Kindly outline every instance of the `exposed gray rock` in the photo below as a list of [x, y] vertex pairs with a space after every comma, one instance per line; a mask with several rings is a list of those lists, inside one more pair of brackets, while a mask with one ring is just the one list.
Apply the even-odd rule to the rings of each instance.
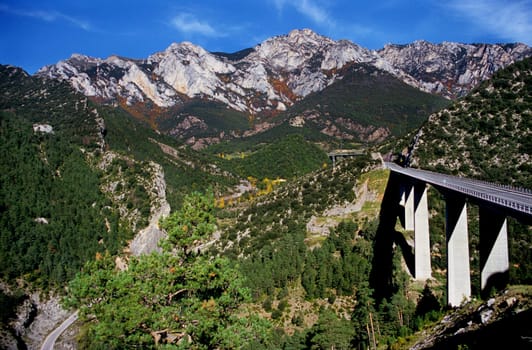
[[166, 237], [166, 233], [159, 228], [159, 222], [161, 218], [170, 215], [170, 206], [166, 199], [166, 184], [162, 167], [158, 163], [150, 162], [151, 167], [154, 171], [152, 178], [151, 192], [155, 194], [155, 197], [152, 201], [152, 205], [149, 225], [138, 233], [131, 242], [129, 248], [130, 252], [134, 255], [148, 254], [154, 251], [159, 251], [161, 250], [158, 244], [161, 239]]
[[[54, 328], [68, 317], [69, 312], [61, 306], [59, 297], [53, 295], [44, 297], [37, 292], [33, 292], [22, 300], [16, 309], [15, 315], [11, 321], [6, 324], [0, 325], [0, 348], [5, 349], [17, 349], [26, 348], [30, 350], [35, 349], [39, 349], [42, 342], [46, 337]], [[10, 291], [3, 285], [2, 290], [9, 295]]]
[[149, 226], [142, 230], [138, 233], [130, 244], [129, 249], [132, 254], [136, 256], [144, 254], [148, 254], [155, 251], [157, 252], [161, 252], [161, 249], [158, 244], [160, 240], [166, 237], [166, 234], [155, 225], [150, 224]]
[[53, 128], [51, 125], [47, 124], [33, 124], [33, 129], [35, 133], [39, 132], [40, 133], [45, 133], [50, 134], [54, 133]]
[[414, 87], [451, 98], [462, 96], [483, 80], [489, 78], [495, 71], [532, 54], [532, 49], [525, 44], [464, 44], [445, 42], [437, 45], [420, 40], [408, 45], [388, 45], [378, 51], [368, 50], [346, 40], [335, 41], [306, 29], [293, 31], [288, 34], [267, 39], [238, 60], [229, 60], [222, 55], [213, 54], [189, 42], [171, 44], [166, 50], [153, 54], [144, 61], [111, 56], [105, 60], [76, 54], [54, 65], [43, 67], [36, 75], [65, 80], [83, 94], [114, 104], [124, 100], [128, 106], [150, 102], [162, 109], [182, 105], [185, 98], [205, 98], [222, 103], [235, 110], [255, 114], [263, 111], [282, 110], [312, 93], [320, 91], [343, 77], [341, 71], [344, 66], [363, 63], [372, 65], [393, 75]]
[[52, 296], [48, 299], [41, 300], [40, 294], [35, 293], [30, 296], [32, 303], [36, 309], [36, 313], [35, 317], [29, 325], [25, 332], [24, 338], [29, 349], [39, 349], [41, 343], [52, 330], [69, 316], [70, 312], [66, 310], [61, 306], [59, 297]]
[[415, 79], [417, 87], [429, 92], [439, 94], [451, 98], [461, 97], [467, 94], [471, 89], [492, 76], [494, 72], [526, 57], [532, 55], [531, 48], [524, 44], [465, 44], [449, 42], [444, 42], [440, 44], [435, 44], [424, 41], [417, 41], [407, 45], [387, 45], [378, 53], [394, 67], [402, 71]]
[[480, 302], [473, 300], [459, 308], [452, 310], [437, 324], [431, 329], [426, 328], [418, 333], [416, 344], [410, 346], [411, 350], [432, 349], [456, 349], [461, 347], [466, 348], [494, 348], [523, 349], [528, 349], [532, 343], [528, 340], [531, 334], [530, 327], [532, 305], [529, 288], [522, 290], [516, 288], [499, 294], [485, 302]]

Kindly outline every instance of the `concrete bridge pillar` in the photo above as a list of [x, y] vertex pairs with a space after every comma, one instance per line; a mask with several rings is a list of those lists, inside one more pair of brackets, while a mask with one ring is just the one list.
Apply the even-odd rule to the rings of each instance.
[[414, 187], [414, 201], [414, 220], [415, 242], [415, 279], [420, 280], [425, 280], [431, 277], [430, 237], [429, 232], [429, 217], [427, 195], [427, 187], [425, 183], [417, 183]]
[[414, 185], [409, 182], [405, 182], [401, 190], [401, 205], [404, 206], [404, 229], [410, 231], [414, 230]]
[[501, 215], [487, 207], [480, 206], [479, 210], [480, 250], [481, 289], [482, 294], [488, 294], [492, 288], [499, 290], [503, 289], [507, 284], [509, 276], [509, 257], [508, 248], [507, 221], [505, 216]]
[[471, 293], [470, 270], [468, 233], [467, 214], [467, 209], [465, 197], [459, 196], [448, 195], [446, 199], [446, 229], [447, 251], [448, 269], [447, 273], [448, 287], [448, 304], [453, 307], [461, 305], [464, 300], [469, 300]]

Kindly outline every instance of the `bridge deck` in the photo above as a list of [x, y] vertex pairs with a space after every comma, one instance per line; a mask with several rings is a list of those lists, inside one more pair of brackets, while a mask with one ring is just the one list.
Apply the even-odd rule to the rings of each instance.
[[477, 200], [486, 202], [500, 206], [509, 210], [523, 214], [529, 218], [532, 217], [532, 191], [525, 189], [502, 185], [476, 180], [441, 174], [424, 170], [409, 168], [404, 168], [394, 163], [388, 163], [384, 165], [392, 171], [433, 185], [442, 188], [460, 193]]

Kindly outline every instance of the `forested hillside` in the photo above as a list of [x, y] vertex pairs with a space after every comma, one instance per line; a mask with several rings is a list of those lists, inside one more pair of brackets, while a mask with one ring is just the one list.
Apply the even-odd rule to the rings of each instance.
[[[209, 194], [194, 194], [186, 198], [183, 206], [162, 223], [170, 237], [164, 245], [166, 252], [130, 259], [128, 271], [118, 272], [111, 257], [104, 257], [86, 266], [83, 271], [70, 285], [70, 304], [81, 308], [86, 331], [81, 342], [88, 347], [103, 344], [118, 348], [140, 344], [147, 349], [163, 343], [170, 348], [238, 348], [261, 349], [284, 348], [347, 348], [367, 347], [375, 337], [382, 344], [392, 343], [398, 337], [418, 328], [441, 308], [431, 289], [426, 289], [417, 309], [417, 298], [407, 298], [408, 277], [401, 267], [400, 255], [396, 255], [389, 299], [376, 303], [367, 276], [382, 268], [381, 262], [373, 260], [373, 242], [377, 228], [376, 213], [370, 206], [360, 216], [348, 209], [346, 214], [331, 214], [337, 221], [326, 234], [308, 235], [306, 224], [312, 216], [321, 215], [329, 209], [355, 202], [360, 179], [376, 194], [383, 192], [380, 170], [374, 170], [374, 175], [364, 179], [362, 172], [375, 166], [369, 158], [362, 157], [354, 162], [345, 161], [339, 168], [321, 170], [254, 199], [248, 209], [243, 203], [220, 210], [215, 208]], [[379, 332], [374, 328], [370, 330], [370, 319], [380, 324]], [[116, 318], [126, 321], [117, 325]], [[220, 240], [212, 241], [219, 234]]]
[[106, 250], [115, 253], [119, 251], [131, 234], [121, 229], [119, 224], [120, 218], [118, 213], [108, 209], [110, 202], [99, 189], [99, 174], [86, 163], [82, 152], [77, 148], [73, 147], [67, 138], [55, 133], [33, 133], [32, 124], [9, 113], [1, 112], [1, 153], [0, 190], [1, 195], [0, 240], [0, 270], [3, 276], [9, 279], [23, 275], [45, 287], [49, 284], [60, 285], [70, 279], [80, 268], [83, 262], [93, 258], [97, 252], [102, 253]]
[[[199, 153], [168, 135], [161, 135], [119, 108], [97, 106], [60, 83], [36, 79], [13, 67], [2, 67], [0, 85], [1, 166], [0, 181], [0, 272], [2, 280], [11, 283], [20, 276], [32, 286], [58, 290], [67, 284], [65, 306], [80, 310], [78, 344], [81, 349], [163, 348], [168, 349], [334, 349], [401, 348], [419, 332], [452, 311], [445, 308], [445, 255], [444, 200], [434, 190], [430, 195], [433, 280], [414, 283], [405, 268], [413, 234], [392, 223], [391, 237], [384, 228], [380, 211], [388, 177], [377, 154], [366, 153], [331, 166], [324, 151], [335, 146], [318, 128], [299, 125], [297, 109], [283, 124], [257, 135], [211, 146]], [[452, 173], [530, 187], [530, 60], [525, 60], [502, 71], [468, 96], [433, 116], [423, 125], [413, 149], [412, 165]], [[509, 220], [511, 284], [532, 284], [530, 228]], [[124, 249], [133, 235], [146, 225], [166, 200], [173, 212], [157, 223], [168, 236], [160, 243], [161, 251], [135, 257]], [[398, 124], [384, 117], [380, 122], [398, 135], [420, 122], [419, 116], [435, 107], [429, 101], [416, 108], [410, 97], [398, 96], [410, 102], [403, 108], [391, 103], [385, 114], [409, 115]], [[24, 300], [18, 293], [0, 294], [0, 305], [7, 310], [1, 321], [9, 324], [15, 313], [14, 305]], [[478, 250], [478, 223], [470, 219], [471, 251]], [[221, 129], [239, 119], [225, 121], [223, 111], [211, 117]], [[395, 151], [410, 144], [411, 136], [386, 147]], [[472, 256], [473, 284], [478, 284], [478, 256]], [[314, 102], [332, 115], [318, 94]], [[300, 105], [302, 116], [311, 107]], [[342, 82], [355, 85], [359, 78]], [[234, 190], [239, 183], [245, 190]], [[469, 211], [474, 218], [477, 207]]]
[[[84, 153], [101, 149], [103, 144], [96, 113], [85, 98], [73, 93], [69, 85], [58, 83], [48, 84], [30, 77], [21, 70], [13, 67], [1, 67], [1, 96], [0, 100], [1, 118], [1, 155], [0, 190], [2, 202], [0, 233], [1, 264], [0, 273], [7, 280], [24, 275], [29, 280], [42, 287], [58, 286], [71, 279], [84, 262], [107, 250], [116, 254], [132, 234], [119, 224], [121, 215], [109, 207], [110, 201], [100, 189], [100, 173], [87, 164]], [[39, 129], [38, 125], [43, 125], [45, 129]]]
[[432, 115], [420, 131], [420, 137], [412, 156], [412, 165], [460, 175], [471, 176], [481, 179], [532, 188], [531, 164], [530, 157], [532, 153], [532, 59], [528, 58], [499, 71], [489, 80], [483, 83], [468, 95], [450, 107]]
[[277, 178], [292, 179], [303, 175], [320, 168], [328, 165], [329, 160], [325, 152], [319, 147], [313, 143], [308, 141], [300, 134], [289, 135], [267, 144], [265, 144], [256, 150], [252, 150], [245, 152], [237, 152], [230, 154], [219, 153], [218, 155], [224, 160], [219, 162], [220, 166], [237, 174], [242, 178], [246, 178], [250, 176], [259, 179], [268, 178], [273, 179]]
[[304, 118], [307, 127], [319, 129], [323, 134], [360, 142], [379, 143], [391, 136], [398, 136], [418, 127], [427, 119], [429, 115], [448, 105], [450, 101], [438, 96], [423, 92], [406, 84], [390, 74], [369, 65], [357, 64], [344, 67], [341, 73], [344, 77], [337, 82], [295, 104], [284, 114], [289, 118]]
[[[532, 152], [532, 59], [528, 58], [499, 71], [489, 80], [483, 83], [468, 95], [450, 107], [432, 115], [418, 133], [419, 138], [412, 152], [412, 166], [509, 185], [532, 189], [532, 170], [530, 156]], [[532, 251], [530, 244], [531, 227], [521, 225], [510, 217], [509, 222], [510, 252], [510, 260], [516, 262], [511, 268], [512, 283], [532, 284]], [[477, 229], [477, 222], [472, 223], [472, 233]]]

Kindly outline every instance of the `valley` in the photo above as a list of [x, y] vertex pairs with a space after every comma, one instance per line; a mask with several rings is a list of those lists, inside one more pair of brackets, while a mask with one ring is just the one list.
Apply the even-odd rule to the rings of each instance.
[[[397, 220], [383, 222], [391, 172], [383, 167], [383, 159], [407, 159], [412, 167], [530, 189], [532, 49], [523, 44], [502, 45], [415, 42], [371, 51], [345, 40], [335, 41], [308, 30], [296, 30], [235, 54], [211, 53], [191, 43], [175, 43], [143, 60], [112, 56], [105, 59], [76, 55], [31, 75], [14, 66], [0, 66], [1, 173], [0, 178], [0, 302], [1, 308], [0, 345], [7, 348], [39, 348], [43, 339], [34, 338], [32, 321], [42, 317], [45, 296], [56, 296], [64, 307], [46, 327], [50, 331], [74, 310], [80, 310], [74, 325], [75, 335], [60, 341], [56, 347], [98, 348], [285, 349], [396, 349], [479, 348], [474, 335], [508, 328], [515, 322], [530, 322], [530, 286], [532, 282], [531, 224], [508, 217], [509, 278], [501, 293], [493, 290], [486, 301], [480, 294], [481, 256], [471, 254], [471, 301], [449, 307], [447, 293], [445, 198], [429, 185], [429, 202], [431, 278], [417, 281], [407, 267], [414, 243], [413, 232]], [[481, 245], [477, 204], [471, 203], [468, 218], [471, 252]], [[508, 334], [507, 345], [528, 346], [529, 330], [518, 328]], [[327, 153], [340, 149], [357, 150], [352, 157], [331, 162]], [[478, 321], [478, 310], [494, 310]], [[384, 225], [393, 232], [383, 237]]]

